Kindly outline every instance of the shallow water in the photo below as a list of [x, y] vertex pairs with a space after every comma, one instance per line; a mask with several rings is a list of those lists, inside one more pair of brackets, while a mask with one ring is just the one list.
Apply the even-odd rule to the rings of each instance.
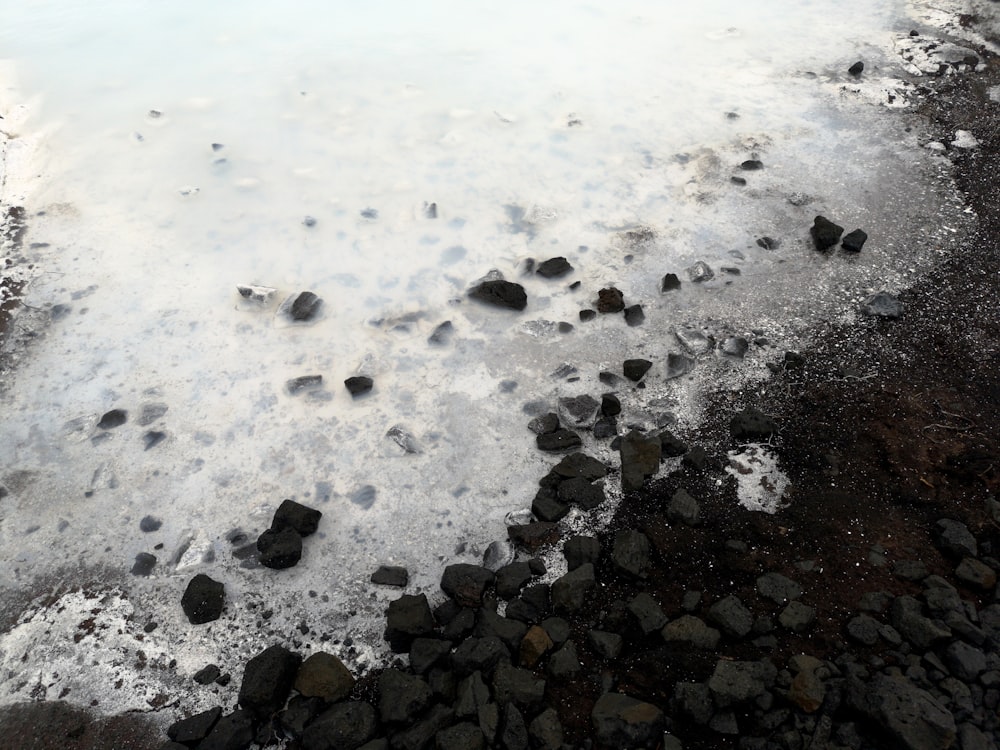
[[[321, 632], [356, 638], [352, 656], [362, 661], [380, 654], [381, 609], [396, 591], [372, 592], [367, 577], [380, 563], [408, 566], [412, 591], [433, 591], [443, 563], [479, 559], [488, 543], [505, 536], [503, 517], [528, 505], [552, 458], [538, 453], [524, 424], [564, 396], [607, 391], [597, 376], [633, 356], [655, 361], [644, 390], [621, 387], [626, 422], [647, 426], [696, 423], [703, 387], [729, 387], [766, 376], [765, 362], [804, 342], [814, 326], [849, 319], [868, 292], [904, 287], [962, 227], [938, 162], [889, 110], [906, 100], [890, 44], [908, 25], [902, 2], [705, 2], [550, 3], [372, 3], [365, 9], [305, 1], [279, 13], [264, 3], [115, 3], [24, 3], [7, 10], [0, 43], [13, 59], [23, 95], [39, 95], [20, 131], [23, 152], [5, 194], [25, 196], [37, 273], [26, 301], [47, 322], [3, 389], [0, 431], [2, 586], [18, 589], [68, 563], [120, 570], [134, 606], [161, 624], [153, 641], [190, 674], [209, 660], [233, 665], [262, 640], [249, 605], [273, 606], [279, 634], [306, 618]], [[326, 514], [299, 567], [283, 573], [242, 567], [225, 535], [239, 528], [255, 539], [285, 496], [315, 506]], [[664, 361], [681, 327], [766, 339], [741, 360], [704, 354], [690, 377], [666, 380]], [[227, 583], [230, 627], [191, 633], [176, 602], [193, 572], [205, 572]], [[819, 256], [809, 245], [808, 228], [817, 212], [871, 235], [862, 256]], [[522, 313], [485, 308], [466, 299], [467, 288], [493, 268], [526, 286], [529, 303]], [[645, 309], [646, 322], [632, 329], [617, 315], [582, 324], [577, 313], [612, 283]], [[302, 289], [324, 298], [318, 321], [291, 324], [279, 305]], [[573, 274], [551, 282], [524, 273], [525, 261], [562, 255], [574, 265]], [[126, 576], [138, 552], [155, 552], [159, 564], [149, 580]], [[341, 381], [358, 373], [375, 378], [372, 395], [352, 401]], [[237, 284], [262, 284], [278, 290], [263, 306], [240, 299]], [[700, 259], [715, 269], [715, 281], [691, 285], [683, 270]], [[292, 394], [288, 379], [322, 374], [323, 390]], [[112, 407], [129, 411], [125, 425], [104, 431], [97, 422]], [[658, 280], [669, 271], [684, 278], [682, 291], [661, 296]], [[23, 697], [11, 661], [2, 700]], [[444, 320], [455, 330], [443, 347], [426, 340]], [[406, 452], [386, 434], [398, 425], [416, 451]], [[870, 73], [856, 82], [845, 69], [862, 57]], [[146, 514], [164, 521], [156, 533], [139, 531]], [[588, 452], [612, 460], [605, 443], [586, 442]], [[738, 169], [752, 157], [765, 163], [759, 172]], [[764, 235], [782, 239], [776, 250], [757, 245]], [[140, 425], [144, 407], [166, 412]]]

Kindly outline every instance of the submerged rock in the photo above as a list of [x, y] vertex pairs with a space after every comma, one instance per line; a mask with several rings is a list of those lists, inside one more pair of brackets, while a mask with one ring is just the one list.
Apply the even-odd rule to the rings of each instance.
[[322, 375], [307, 375], [289, 379], [285, 384], [286, 391], [291, 395], [296, 395], [302, 392], [315, 390], [322, 387], [323, 380]]
[[856, 77], [861, 75], [864, 70], [864, 63], [861, 61], [857, 61], [848, 68], [848, 73], [851, 75]]
[[663, 293], [676, 290], [681, 288], [681, 282], [677, 275], [673, 273], [667, 273], [661, 281], [660, 290]]
[[345, 386], [353, 398], [356, 398], [365, 394], [372, 390], [374, 382], [373, 379], [367, 376], [354, 376], [347, 378], [344, 382]]
[[714, 345], [713, 339], [699, 330], [692, 328], [682, 328], [675, 330], [675, 335], [680, 343], [691, 353], [695, 355], [699, 355], [711, 351]]
[[454, 327], [451, 321], [444, 321], [437, 326], [428, 338], [428, 343], [437, 346], [443, 346], [450, 342], [451, 337], [454, 332]]
[[879, 292], [869, 297], [861, 306], [861, 310], [864, 314], [875, 317], [881, 317], [893, 319], [899, 318], [902, 313], [902, 306], [899, 300], [895, 297], [886, 292]]
[[685, 355], [676, 353], [669, 353], [667, 357], [667, 365], [664, 377], [668, 380], [683, 376], [692, 370], [695, 364], [695, 360]]
[[560, 397], [559, 402], [559, 410], [564, 421], [577, 426], [589, 426], [593, 424], [601, 405], [597, 400], [586, 394], [574, 397]]
[[634, 327], [641, 325], [645, 320], [645, 316], [641, 305], [637, 304], [625, 308], [624, 315], [627, 326]]
[[527, 305], [527, 297], [524, 289], [521, 285], [501, 279], [494, 279], [481, 282], [468, 293], [468, 297], [490, 305], [519, 311], [524, 310]]
[[649, 437], [633, 430], [622, 438], [619, 448], [622, 470], [622, 485], [624, 490], [638, 490], [643, 484], [646, 478], [658, 472], [661, 455], [661, 447], [659, 439], [655, 437]]
[[315, 318], [322, 304], [322, 300], [315, 294], [309, 291], [305, 291], [298, 294], [292, 301], [288, 309], [288, 313], [292, 320], [302, 322], [309, 321]]

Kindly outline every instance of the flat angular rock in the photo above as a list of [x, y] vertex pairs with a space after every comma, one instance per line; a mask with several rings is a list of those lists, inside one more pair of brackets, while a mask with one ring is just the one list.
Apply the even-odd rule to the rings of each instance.
[[310, 291], [304, 291], [295, 296], [288, 309], [288, 313], [292, 320], [302, 322], [308, 321], [315, 318], [322, 304], [322, 300], [317, 295]]
[[557, 278], [569, 273], [574, 269], [565, 257], [559, 256], [544, 261], [537, 266], [536, 273], [544, 278]]
[[296, 678], [302, 659], [300, 655], [290, 651], [279, 645], [274, 645], [253, 657], [246, 664], [239, 694], [239, 705], [259, 717], [264, 718], [280, 710], [285, 704]]
[[949, 630], [940, 626], [924, 615], [921, 603], [913, 597], [908, 595], [895, 597], [890, 607], [890, 619], [893, 627], [908, 641], [922, 651], [927, 649], [937, 642], [950, 638], [951, 634]]
[[378, 726], [376, 711], [368, 702], [349, 701], [335, 704], [322, 713], [304, 729], [301, 740], [303, 750], [355, 750], [374, 737]]
[[820, 215], [815, 217], [814, 224], [810, 229], [810, 233], [817, 250], [824, 251], [834, 246], [839, 242], [844, 230], [843, 228], [824, 217]]
[[277, 291], [275, 288], [261, 285], [237, 285], [237, 291], [241, 298], [262, 305], [271, 301], [274, 297]]
[[708, 264], [703, 261], [699, 261], [684, 270], [691, 282], [700, 283], [712, 280], [715, 276], [714, 272]]
[[520, 591], [532, 577], [532, 572], [527, 562], [512, 562], [496, 571], [496, 587], [497, 595], [504, 599], [509, 599], [518, 595]]
[[285, 386], [286, 391], [291, 395], [297, 395], [304, 392], [314, 391], [322, 388], [323, 380], [322, 375], [308, 375], [296, 377], [286, 381]]
[[598, 290], [598, 299], [596, 304], [597, 312], [604, 314], [622, 312], [625, 307], [624, 299], [621, 291], [613, 287]]
[[623, 368], [623, 373], [626, 378], [634, 382], [641, 380], [651, 367], [653, 362], [643, 359], [630, 359], [624, 361]]
[[591, 718], [598, 740], [602, 746], [617, 748], [632, 748], [649, 746], [661, 737], [665, 724], [665, 718], [661, 710], [652, 704], [643, 702], [624, 694], [608, 692], [602, 695], [595, 704], [591, 714]]
[[480, 566], [463, 563], [446, 566], [441, 579], [441, 587], [444, 592], [462, 606], [473, 608], [482, 606], [483, 595], [488, 588], [493, 585], [495, 578], [494, 572]]
[[868, 237], [866, 233], [860, 229], [856, 229], [844, 236], [841, 245], [845, 251], [857, 253], [861, 251]]
[[442, 729], [435, 735], [434, 742], [435, 750], [485, 750], [486, 746], [484, 734], [478, 724], [470, 722], [464, 722]]
[[986, 654], [982, 651], [962, 641], [954, 641], [944, 651], [943, 658], [949, 672], [958, 679], [967, 683], [971, 683], [978, 679], [979, 675], [986, 671], [988, 666]]
[[568, 502], [560, 500], [556, 492], [548, 488], [540, 488], [532, 502], [531, 511], [534, 516], [546, 522], [557, 522], [568, 514], [571, 507]]
[[573, 397], [560, 397], [558, 403], [560, 415], [564, 423], [574, 426], [581, 426], [586, 427], [592, 425], [602, 404], [587, 394]]
[[302, 539], [298, 532], [291, 528], [285, 528], [278, 531], [271, 529], [265, 531], [258, 538], [256, 545], [260, 554], [259, 559], [263, 566], [273, 569], [286, 569], [295, 566], [301, 558], [302, 552]]
[[141, 426], [148, 426], [162, 417], [167, 413], [168, 409], [167, 404], [161, 403], [148, 403], [143, 405], [137, 423]]
[[720, 600], [711, 606], [708, 611], [708, 618], [724, 632], [729, 635], [736, 638], [742, 638], [750, 633], [753, 623], [753, 615], [736, 596], [731, 595]]
[[523, 709], [533, 709], [540, 705], [544, 699], [546, 685], [545, 680], [537, 678], [531, 671], [513, 666], [505, 662], [501, 662], [497, 667], [493, 676], [493, 693], [498, 703], [503, 704], [513, 703]]
[[635, 304], [625, 308], [624, 315], [626, 323], [629, 327], [636, 327], [642, 324], [645, 319], [644, 311], [641, 305]]
[[354, 685], [355, 679], [346, 666], [335, 655], [324, 652], [314, 652], [299, 667], [294, 683], [294, 689], [304, 696], [321, 698], [330, 703], [334, 703], [347, 697]]
[[525, 290], [521, 285], [501, 279], [482, 281], [470, 291], [468, 297], [493, 306], [520, 311], [525, 309], [527, 305], [527, 298]]
[[588, 639], [595, 652], [605, 659], [611, 660], [617, 658], [620, 654], [625, 640], [618, 634], [605, 631], [595, 630], [591, 630], [588, 634]]
[[688, 446], [674, 435], [668, 430], [663, 430], [657, 436], [661, 445], [661, 458], [668, 458], [679, 457], [685, 454], [688, 450]]
[[729, 707], [749, 702], [763, 695], [774, 683], [777, 676], [777, 669], [767, 660], [751, 662], [720, 659], [707, 686], [719, 707]]
[[996, 572], [986, 564], [972, 557], [964, 557], [955, 570], [956, 577], [964, 583], [974, 588], [984, 591], [992, 590], [996, 586], [997, 580]]
[[518, 648], [518, 661], [524, 667], [531, 669], [535, 667], [544, 655], [554, 647], [554, 642], [543, 627], [535, 625], [527, 631]]
[[575, 643], [571, 640], [567, 640], [564, 645], [549, 658], [547, 666], [547, 672], [553, 679], [565, 679], [570, 678], [580, 673], [582, 666], [579, 660]]
[[211, 731], [197, 746], [198, 750], [234, 750], [234, 748], [248, 748], [254, 740], [254, 724], [253, 717], [249, 711], [237, 710], [232, 713], [220, 718]]
[[722, 345], [721, 350], [724, 354], [731, 357], [742, 358], [745, 356], [749, 348], [749, 343], [743, 336], [731, 336], [724, 341]]
[[128, 411], [121, 409], [114, 409], [105, 413], [101, 418], [97, 424], [97, 429], [113, 429], [126, 423], [128, 416]]
[[222, 714], [222, 707], [216, 707], [175, 722], [167, 730], [167, 735], [172, 741], [187, 745], [193, 745], [208, 735]]
[[428, 638], [415, 638], [409, 651], [411, 668], [417, 675], [423, 675], [436, 665], [444, 663], [451, 650], [452, 645], [450, 641]]
[[443, 346], [449, 343], [454, 332], [454, 324], [449, 320], [441, 323], [436, 327], [428, 338], [428, 344], [435, 346]]
[[653, 564], [652, 546], [645, 534], [636, 530], [623, 530], [616, 535], [612, 551], [612, 561], [619, 570], [637, 578], [646, 578]]
[[699, 649], [710, 651], [715, 649], [718, 645], [721, 635], [720, 631], [709, 626], [700, 619], [692, 615], [682, 615], [682, 616], [666, 624], [661, 631], [661, 635], [667, 643], [684, 643]]
[[525, 524], [515, 524], [507, 527], [508, 536], [515, 545], [525, 548], [530, 552], [534, 552], [546, 545], [555, 543], [559, 538], [559, 530], [555, 523], [542, 521]]
[[940, 519], [934, 525], [934, 538], [936, 546], [944, 553], [958, 559], [965, 557], [978, 557], [978, 548], [975, 538], [965, 524], [951, 519]]
[[864, 314], [875, 317], [881, 317], [893, 319], [899, 318], [902, 313], [902, 306], [898, 299], [886, 292], [879, 292], [867, 298], [860, 308]]
[[667, 622], [667, 618], [659, 604], [651, 595], [645, 592], [641, 592], [628, 603], [628, 610], [635, 617], [640, 629], [646, 635], [662, 629]]
[[296, 502], [290, 499], [284, 499], [276, 511], [272, 519], [271, 529], [278, 531], [288, 528], [294, 529], [301, 537], [306, 537], [314, 533], [322, 516], [322, 512]]
[[545, 434], [539, 434], [536, 438], [536, 445], [538, 449], [547, 452], [565, 452], [574, 450], [582, 446], [582, 441], [579, 435], [575, 432], [565, 429], [559, 429], [553, 432]]
[[779, 615], [779, 622], [782, 627], [796, 633], [804, 633], [814, 624], [816, 617], [815, 609], [797, 601], [792, 601], [785, 607]]
[[399, 587], [405, 587], [408, 583], [408, 572], [405, 567], [381, 565], [371, 576], [371, 582], [380, 585], [385, 585]]
[[347, 378], [344, 382], [345, 386], [352, 397], [356, 398], [365, 394], [372, 390], [374, 383], [373, 378], [366, 376], [354, 376]]
[[577, 452], [565, 457], [553, 467], [552, 471], [560, 476], [568, 479], [580, 477], [592, 482], [607, 476], [608, 470], [607, 466], [600, 461], [583, 453]]
[[577, 477], [572, 479], [568, 479], [560, 484], [558, 490], [558, 500], [577, 506], [584, 510], [592, 510], [600, 506], [606, 499], [603, 487], [599, 484], [595, 484], [582, 477]]
[[389, 643], [393, 651], [398, 653], [408, 651], [414, 638], [433, 635], [435, 628], [435, 622], [425, 594], [405, 595], [389, 603], [386, 618], [387, 623], [384, 637]]
[[457, 674], [464, 677], [479, 671], [485, 675], [490, 675], [501, 661], [510, 657], [510, 653], [504, 642], [495, 636], [489, 636], [481, 638], [470, 637], [463, 640], [456, 648], [452, 655], [452, 664]]
[[540, 750], [560, 750], [563, 746], [563, 729], [556, 710], [552, 708], [548, 708], [536, 717], [530, 724], [528, 729], [531, 746]]
[[149, 576], [152, 572], [157, 562], [157, 558], [153, 554], [143, 552], [136, 555], [133, 565], [131, 569], [131, 574], [137, 576]]
[[193, 624], [202, 624], [216, 620], [221, 616], [224, 602], [224, 585], [203, 574], [198, 574], [192, 578], [187, 587], [181, 601], [182, 608], [189, 620]]
[[552, 584], [551, 593], [553, 609], [559, 614], [572, 614], [582, 608], [587, 596], [596, 584], [594, 566], [590, 563], [584, 563], [561, 577]]
[[532, 432], [537, 435], [551, 434], [560, 428], [559, 416], [552, 411], [542, 416], [536, 417], [529, 421], [528, 425], [528, 429]]

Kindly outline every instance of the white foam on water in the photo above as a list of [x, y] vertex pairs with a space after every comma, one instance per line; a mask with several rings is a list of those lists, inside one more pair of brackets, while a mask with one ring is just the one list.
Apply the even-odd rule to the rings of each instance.
[[[526, 507], [553, 459], [538, 452], [524, 424], [562, 397], [605, 392], [597, 374], [636, 356], [656, 362], [642, 390], [620, 386], [624, 424], [696, 423], [705, 387], [734, 388], [767, 376], [766, 361], [805, 343], [815, 326], [847, 321], [870, 292], [904, 288], [964, 228], [945, 167], [890, 110], [906, 104], [901, 62], [891, 51], [904, 10], [901, 2], [725, 2], [525, 3], [298, 3], [279, 12], [264, 3], [103, 2], [24, 4], [8, 9], [0, 40], [15, 58], [23, 90], [44, 94], [21, 132], [43, 137], [4, 185], [4, 200], [25, 202], [36, 275], [27, 292], [25, 322], [39, 329], [0, 393], [0, 482], [10, 493], [0, 501], [1, 586], [21, 590], [57, 568], [101, 566], [122, 571], [120, 595], [158, 626], [154, 638], [185, 679], [211, 660], [229, 670], [275, 638], [336, 651], [359, 669], [384, 655], [382, 612], [398, 591], [373, 589], [367, 578], [380, 563], [407, 566], [410, 591], [436, 595], [441, 566], [455, 560], [478, 561], [512, 509]], [[320, 509], [325, 515], [296, 569], [280, 572], [242, 567], [225, 535], [239, 528], [253, 541], [286, 496]], [[664, 361], [681, 327], [766, 339], [739, 361], [709, 352], [689, 376], [666, 381]], [[227, 612], [214, 626], [190, 627], [179, 610], [180, 594], [193, 572], [206, 572], [227, 584]], [[861, 256], [819, 255], [809, 245], [808, 228], [819, 213], [871, 236]], [[524, 313], [485, 308], [466, 299], [468, 286], [494, 268], [527, 288]], [[646, 322], [632, 329], [617, 315], [582, 324], [577, 313], [611, 284], [645, 309]], [[278, 305], [302, 289], [324, 298], [318, 321], [291, 324]], [[573, 264], [574, 274], [552, 281], [522, 274], [525, 259], [561, 256]], [[67, 700], [132, 708], [77, 680]], [[341, 382], [356, 373], [374, 377], [373, 393], [352, 401]], [[126, 575], [137, 552], [156, 553], [159, 563], [149, 579]], [[236, 294], [238, 283], [272, 286], [275, 297], [256, 306]], [[0, 682], [0, 701], [25, 700], [31, 687], [9, 675]], [[291, 395], [288, 379], [322, 374], [324, 389]], [[683, 269], [707, 261], [717, 276], [706, 284], [688, 284]], [[125, 425], [101, 431], [97, 420], [112, 407], [129, 410]], [[455, 327], [448, 345], [430, 346], [427, 337], [445, 320]], [[669, 271], [683, 276], [682, 290], [661, 296], [658, 280]], [[399, 425], [420, 452], [404, 452], [386, 433]], [[874, 72], [859, 83], [845, 71], [861, 55]], [[37, 634], [44, 614], [31, 610], [17, 632]], [[145, 405], [168, 407], [150, 424], [138, 424]], [[587, 452], [613, 463], [611, 450], [587, 438]], [[157, 532], [139, 531], [146, 514], [163, 519]], [[565, 363], [577, 368], [578, 380], [551, 376]], [[739, 164], [756, 157], [765, 169], [741, 172]], [[764, 235], [782, 239], [776, 250], [756, 244]], [[146, 451], [150, 430], [166, 437]], [[204, 699], [179, 695], [182, 708]]]

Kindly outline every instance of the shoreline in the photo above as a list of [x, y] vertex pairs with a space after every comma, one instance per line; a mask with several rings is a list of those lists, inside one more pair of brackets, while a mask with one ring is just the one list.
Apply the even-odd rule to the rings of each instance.
[[[721, 463], [729, 446], [728, 417], [750, 405], [776, 417], [781, 428], [775, 447], [794, 483], [792, 507], [770, 517], [735, 511], [731, 484], [720, 498], [716, 480], [728, 481], [720, 468], [686, 468], [677, 476], [665, 477], [626, 498], [612, 526], [601, 535], [607, 549], [623, 529], [640, 529], [652, 540], [659, 563], [644, 583], [623, 575], [605, 558], [598, 577], [624, 606], [640, 588], [665, 603], [684, 599], [677, 586], [704, 592], [698, 614], [725, 588], [750, 604], [758, 574], [780, 571], [807, 587], [803, 602], [819, 611], [818, 623], [802, 634], [770, 631], [783, 642], [765, 653], [782, 670], [789, 656], [803, 652], [833, 663], [844, 644], [845, 616], [856, 616], [861, 584], [902, 596], [921, 592], [916, 582], [892, 575], [892, 560], [918, 559], [943, 578], [953, 577], [955, 567], [933, 548], [928, 526], [941, 516], [956, 516], [1000, 554], [1000, 540], [980, 489], [995, 492], [998, 481], [990, 463], [970, 454], [965, 468], [947, 462], [964, 454], [957, 445], [996, 456], [996, 444], [988, 436], [966, 447], [967, 418], [989, 426], [1000, 390], [985, 376], [998, 362], [995, 350], [980, 361], [969, 341], [971, 321], [981, 328], [980, 343], [1000, 340], [988, 302], [997, 290], [995, 247], [1000, 246], [1000, 217], [989, 203], [992, 176], [1000, 169], [983, 154], [1000, 152], [1000, 143], [978, 134], [991, 113], [981, 77], [1000, 82], [997, 58], [988, 56], [988, 71], [939, 80], [936, 96], [945, 89], [956, 109], [927, 99], [921, 111], [942, 132], [969, 129], [983, 141], [979, 151], [961, 152], [954, 167], [964, 194], [978, 214], [979, 231], [967, 253], [953, 252], [928, 278], [903, 294], [904, 314], [899, 321], [864, 320], [850, 328], [828, 331], [815, 351], [805, 352], [803, 369], [788, 367], [752, 393], [719, 394], [716, 412], [723, 420], [705, 426], [697, 440]], [[586, 675], [553, 688], [552, 702], [560, 716], [566, 740], [575, 747], [592, 735], [591, 707], [606, 685], [659, 706], [672, 706], [676, 696], [659, 693], [664, 674], [691, 684], [704, 684], [721, 660], [751, 660], [761, 655], [761, 646], [742, 639], [724, 640], [722, 649], [687, 653], [675, 662], [657, 637], [636, 634], [625, 610], [614, 609], [572, 622]], [[662, 510], [681, 483], [702, 501], [703, 523], [689, 532], [663, 519]], [[678, 719], [673, 729], [685, 748], [738, 746], [735, 738], [713, 731], [689, 717]], [[602, 659], [586, 638], [596, 624], [603, 633], [617, 626], [627, 635], [620, 658]], [[974, 393], [958, 393], [952, 405], [931, 394], [929, 412], [921, 412], [927, 388], [963, 388], [976, 382]], [[893, 647], [851, 648], [868, 658], [894, 665]], [[768, 732], [803, 733], [792, 704], [788, 718]], [[837, 722], [838, 708], [826, 704], [801, 715]], [[374, 674], [356, 687], [352, 697], [375, 700]], [[727, 713], [746, 723], [762, 708], [741, 706]], [[813, 573], [794, 564], [821, 557], [825, 573]], [[989, 606], [989, 594], [961, 592], [979, 607]], [[715, 571], [696, 584], [697, 567], [710, 565]], [[758, 618], [770, 616], [759, 601], [751, 607]], [[809, 530], [821, 523], [827, 538], [817, 539]], [[934, 306], [947, 307], [949, 319], [939, 320]], [[963, 367], [948, 365], [954, 355], [966, 357]], [[847, 535], [859, 533], [862, 541], [842, 544]], [[689, 565], [690, 575], [678, 581], [681, 566]], [[926, 341], [934, 341], [934, 356], [927, 356]], [[967, 416], [973, 403], [980, 409], [973, 418]], [[887, 488], [878, 493], [865, 492], [873, 486]], [[844, 485], [830, 490], [833, 477]], [[919, 425], [918, 414], [931, 421]]]

